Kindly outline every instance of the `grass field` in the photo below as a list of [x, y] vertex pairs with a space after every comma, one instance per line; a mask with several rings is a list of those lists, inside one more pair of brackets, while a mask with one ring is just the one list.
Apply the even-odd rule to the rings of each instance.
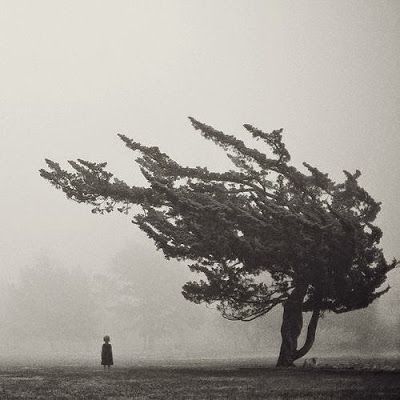
[[385, 369], [377, 367], [364, 369], [343, 364], [335, 367], [325, 365], [315, 369], [294, 368], [290, 369], [276, 369], [271, 366], [253, 365], [249, 363], [200, 363], [167, 365], [160, 364], [113, 368], [110, 372], [103, 372], [102, 368], [83, 366], [34, 366], [30, 367], [10, 366], [0, 368], [0, 399], [139, 399], [250, 399], [316, 399], [320, 400], [339, 399], [400, 399], [400, 370], [393, 367]]

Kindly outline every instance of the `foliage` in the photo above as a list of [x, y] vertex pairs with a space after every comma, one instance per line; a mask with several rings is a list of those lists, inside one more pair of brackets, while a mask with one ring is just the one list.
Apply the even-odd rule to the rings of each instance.
[[192, 126], [205, 137], [224, 149], [235, 168], [222, 173], [209, 171], [206, 167], [183, 167], [156, 147], [147, 147], [123, 135], [118, 135], [128, 148], [140, 154], [136, 161], [149, 184], [145, 187], [130, 186], [106, 170], [106, 163], [95, 163], [82, 160], [69, 161], [73, 171], [63, 170], [58, 163], [46, 159], [48, 168], [40, 171], [41, 176], [60, 189], [72, 200], [92, 205], [94, 214], [117, 210], [125, 214], [133, 213], [133, 221], [163, 252], [165, 257], [190, 261], [189, 269], [202, 275], [201, 280], [186, 283], [183, 288], [184, 297], [196, 303], [216, 303], [225, 318], [250, 320], [265, 314], [279, 304], [284, 304], [295, 287], [302, 285], [307, 288], [303, 304], [303, 311], [319, 310], [340, 313], [366, 307], [389, 288], [381, 289], [388, 271], [395, 267], [397, 261], [387, 262], [379, 245], [382, 233], [374, 223], [381, 206], [357, 183], [361, 173], [357, 170], [354, 174], [344, 171], [345, 181], [337, 184], [326, 174], [305, 162], [305, 173], [289, 164], [290, 156], [282, 139], [282, 130], [265, 133], [249, 124], [243, 126], [254, 140], [260, 140], [266, 147], [266, 153], [248, 146], [242, 141], [191, 118]]

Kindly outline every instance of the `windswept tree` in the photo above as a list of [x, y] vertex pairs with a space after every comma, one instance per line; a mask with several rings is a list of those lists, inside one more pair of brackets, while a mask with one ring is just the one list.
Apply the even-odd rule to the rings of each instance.
[[[103, 213], [115, 210], [133, 216], [133, 221], [163, 252], [166, 257], [189, 261], [189, 269], [201, 275], [200, 280], [185, 283], [182, 296], [195, 303], [215, 303], [224, 317], [233, 320], [250, 321], [266, 314], [278, 305], [283, 305], [283, 319], [281, 329], [282, 342], [277, 366], [291, 366], [295, 360], [305, 355], [313, 345], [318, 321], [323, 312], [342, 313], [366, 307], [390, 288], [382, 288], [388, 271], [395, 267], [396, 261], [388, 263], [378, 245], [383, 232], [373, 223], [381, 207], [358, 183], [360, 172], [351, 173], [344, 171], [345, 181], [338, 184], [310, 164], [304, 163], [304, 173], [289, 164], [290, 156], [282, 140], [282, 129], [266, 133], [250, 125], [243, 126], [253, 139], [262, 141], [267, 152], [248, 147], [244, 142], [191, 118], [192, 125], [205, 138], [222, 147], [233, 164], [234, 169], [221, 173], [211, 171], [203, 167], [184, 167], [160, 151], [158, 147], [147, 147], [123, 135], [118, 135], [127, 147], [140, 155], [136, 161], [149, 184], [144, 187], [130, 186], [106, 170], [106, 163], [97, 163], [80, 160], [68, 162], [73, 169], [63, 170], [57, 162], [46, 160], [48, 168], [40, 170], [40, 175], [61, 190], [72, 200], [91, 205], [93, 213]], [[311, 313], [304, 345], [298, 348], [298, 339], [303, 327], [303, 313]]]

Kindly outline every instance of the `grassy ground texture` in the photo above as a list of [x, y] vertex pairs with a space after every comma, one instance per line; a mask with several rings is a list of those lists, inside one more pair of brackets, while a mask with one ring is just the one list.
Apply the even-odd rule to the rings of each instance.
[[269, 399], [273, 400], [284, 399], [316, 399], [320, 400], [339, 399], [400, 399], [400, 371], [397, 367], [383, 368], [374, 366], [360, 369], [360, 365], [338, 364], [334, 366], [320, 366], [314, 369], [295, 368], [289, 369], [278, 369], [267, 366], [252, 366], [248, 364], [232, 364], [228, 363], [217, 365], [196, 363], [192, 365], [186, 364], [174, 365], [122, 367], [113, 368], [110, 372], [104, 372], [101, 368], [82, 366], [34, 366], [30, 367], [12, 366], [0, 368], [0, 399], [138, 399], [203, 399], [207, 400], [218, 399]]

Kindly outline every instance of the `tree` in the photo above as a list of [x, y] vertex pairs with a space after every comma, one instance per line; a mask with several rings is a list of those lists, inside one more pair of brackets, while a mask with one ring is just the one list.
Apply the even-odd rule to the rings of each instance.
[[[271, 154], [246, 146], [242, 141], [191, 118], [192, 125], [205, 138], [222, 147], [234, 165], [234, 169], [220, 173], [200, 167], [183, 167], [155, 147], [147, 147], [123, 135], [118, 135], [128, 148], [141, 154], [136, 160], [149, 185], [145, 187], [130, 186], [106, 170], [107, 163], [95, 163], [82, 160], [69, 161], [72, 171], [63, 170], [58, 163], [46, 159], [48, 170], [40, 169], [40, 175], [65, 193], [67, 197], [80, 203], [91, 204], [93, 213], [103, 213], [115, 210], [133, 215], [133, 221], [163, 252], [167, 259], [190, 260], [189, 269], [203, 275], [200, 281], [187, 282], [183, 287], [183, 296], [194, 303], [216, 303], [223, 316], [228, 319], [249, 321], [264, 315], [278, 305], [283, 305], [282, 338], [278, 366], [291, 366], [295, 360], [305, 355], [313, 345], [319, 316], [326, 311], [341, 313], [366, 307], [390, 288], [381, 288], [386, 279], [387, 272], [395, 267], [396, 260], [388, 264], [379, 245], [382, 231], [373, 223], [381, 207], [358, 183], [359, 170], [352, 174], [346, 171], [344, 183], [337, 183], [308, 163], [304, 163], [305, 174], [290, 164], [290, 156], [282, 140], [282, 130], [265, 133], [250, 125], [243, 125], [255, 141], [259, 139]], [[303, 327], [304, 312], [312, 312], [304, 345], [298, 349], [298, 339]]]
[[147, 251], [143, 243], [133, 243], [115, 255], [112, 262], [112, 267], [107, 274], [97, 274], [95, 281], [98, 294], [102, 300], [102, 318], [109, 333], [118, 338], [118, 348], [128, 348], [143, 355], [166, 354], [173, 351], [173, 347], [178, 347], [181, 354], [191, 346], [184, 340], [191, 337], [200, 330], [203, 320], [200, 312], [193, 316], [192, 305], [179, 297], [179, 282], [183, 282], [182, 269], [178, 263], [167, 270], [161, 255]]
[[7, 348], [1, 351], [6, 354], [10, 351], [14, 356], [37, 357], [75, 357], [87, 354], [88, 348], [99, 330], [97, 320], [95, 299], [91, 291], [89, 278], [79, 271], [69, 271], [63, 268], [52, 266], [45, 259], [38, 262], [33, 266], [21, 269], [19, 280], [8, 288], [7, 295], [4, 301], [7, 305], [3, 320], [7, 322], [2, 333]]

